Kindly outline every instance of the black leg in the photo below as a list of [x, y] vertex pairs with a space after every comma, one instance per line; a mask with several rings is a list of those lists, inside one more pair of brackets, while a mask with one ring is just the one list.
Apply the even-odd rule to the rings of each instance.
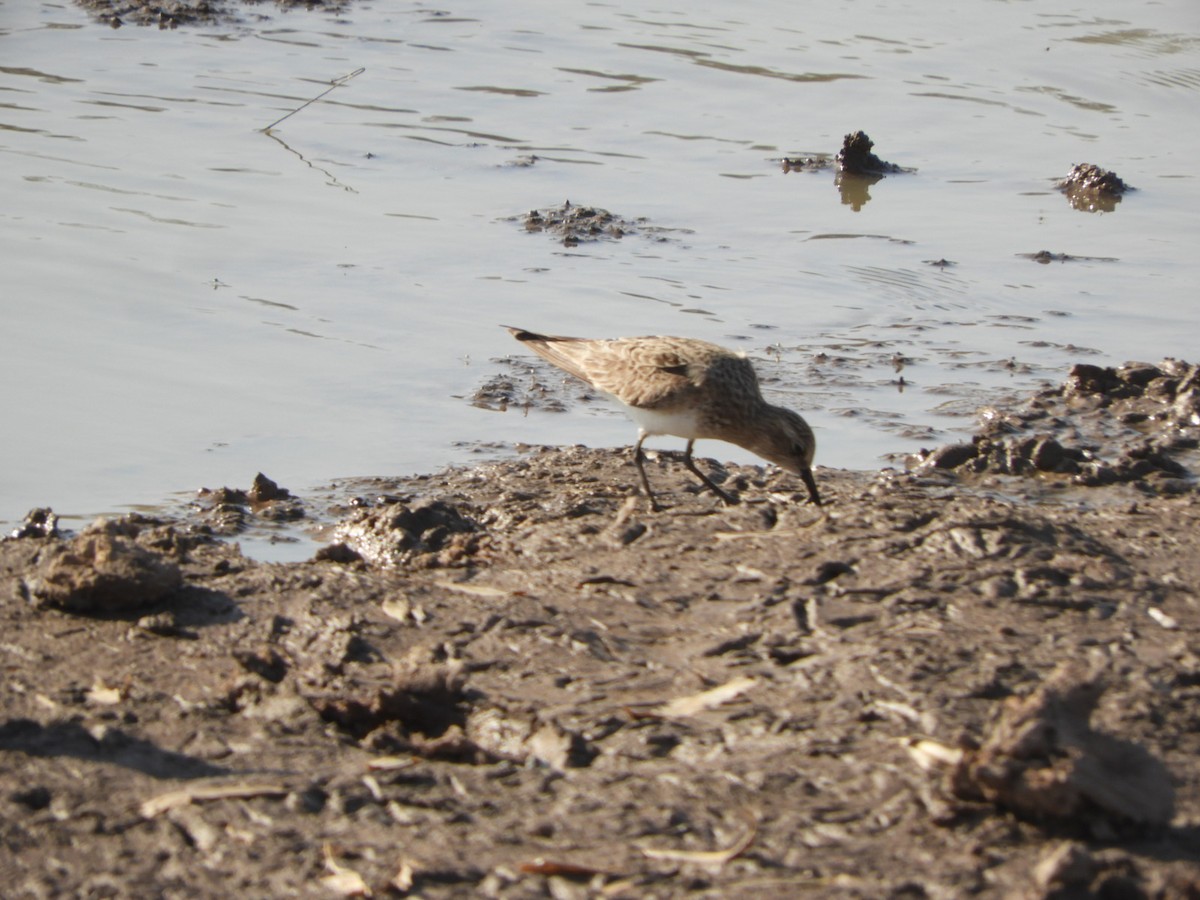
[[644, 468], [644, 456], [642, 445], [646, 435], [640, 434], [635, 446], [635, 463], [639, 471], [643, 487], [650, 504], [651, 508], [654, 512], [658, 512], [662, 511], [650, 486], [649, 480]]
[[694, 443], [694, 439], [688, 441], [687, 447], [684, 456], [685, 463], [691, 472], [695, 475], [727, 505], [736, 505], [738, 500], [718, 486], [696, 466], [692, 456]]

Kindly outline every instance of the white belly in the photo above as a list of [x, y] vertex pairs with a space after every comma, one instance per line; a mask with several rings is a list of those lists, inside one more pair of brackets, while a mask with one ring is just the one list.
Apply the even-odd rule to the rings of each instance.
[[625, 406], [625, 410], [630, 417], [648, 435], [671, 435], [688, 439], [700, 438], [700, 417], [695, 410], [679, 410], [666, 412]]

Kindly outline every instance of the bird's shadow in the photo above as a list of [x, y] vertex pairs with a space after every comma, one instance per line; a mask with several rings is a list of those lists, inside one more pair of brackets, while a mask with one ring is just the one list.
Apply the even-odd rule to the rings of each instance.
[[192, 779], [231, 774], [230, 770], [187, 755], [162, 749], [151, 742], [131, 735], [117, 728], [107, 728], [101, 737], [96, 737], [79, 722], [56, 722], [44, 725], [31, 719], [15, 718], [0, 724], [0, 750], [19, 752], [38, 757], [70, 757], [82, 760], [115, 764], [158, 779]]

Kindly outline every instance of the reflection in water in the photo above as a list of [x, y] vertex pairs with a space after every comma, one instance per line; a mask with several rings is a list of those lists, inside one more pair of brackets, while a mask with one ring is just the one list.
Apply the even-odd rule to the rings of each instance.
[[1083, 192], [1066, 192], [1065, 196], [1072, 208], [1084, 212], [1095, 212], [1112, 213], [1122, 201], [1122, 195], [1102, 194]]
[[884, 175], [861, 175], [839, 172], [835, 177], [835, 184], [841, 196], [841, 204], [849, 206], [856, 212], [860, 211], [871, 198], [869, 188], [882, 179]]
[[327, 185], [338, 188], [349, 193], [359, 193], [356, 189], [343, 183], [331, 172], [308, 159], [301, 153], [290, 146], [278, 135], [268, 129], [262, 130], [266, 136], [275, 141], [288, 152], [295, 156], [309, 168], [320, 173], [325, 176]]

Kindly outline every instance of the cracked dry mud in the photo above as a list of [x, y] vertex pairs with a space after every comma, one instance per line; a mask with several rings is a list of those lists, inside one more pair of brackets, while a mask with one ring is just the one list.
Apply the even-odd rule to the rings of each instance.
[[[808, 507], [794, 478], [759, 468], [706, 463], [742, 503], [724, 508], [666, 453], [651, 464], [670, 510], [653, 515], [631, 491], [637, 476], [626, 450], [538, 449], [508, 461], [405, 480], [360, 482], [361, 498], [317, 560], [295, 564], [254, 563], [200, 522], [127, 519], [60, 536], [46, 510], [0, 548], [5, 688], [0, 731], [0, 872], [7, 896], [229, 896], [754, 897], [1200, 897], [1200, 499], [1174, 464], [1083, 487], [1092, 457], [1046, 472], [1020, 430], [988, 428], [958, 469], [919, 464], [910, 472], [817, 471], [828, 506]], [[1128, 415], [1138, 398], [1178, 412], [1187, 374], [1168, 375], [1177, 385], [1161, 395], [1126, 388], [1155, 383], [1143, 369], [1108, 386], [1080, 380], [1005, 420], [1044, 431], [1052, 418], [1074, 429], [1115, 415], [1181, 466], [1193, 464], [1186, 438], [1196, 429], [1186, 418]], [[127, 605], [113, 604], [111, 578], [89, 608], [88, 579], [63, 576], [64, 559], [94, 568], [97, 545], [133, 586], [159, 578]], [[1121, 453], [1091, 443], [1089, 453], [1121, 470]]]

